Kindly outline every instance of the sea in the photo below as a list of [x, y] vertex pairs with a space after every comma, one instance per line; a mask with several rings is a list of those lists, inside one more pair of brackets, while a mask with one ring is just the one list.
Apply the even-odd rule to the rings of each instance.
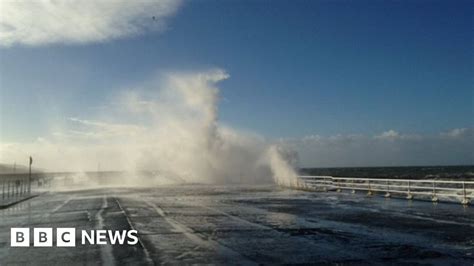
[[432, 179], [455, 180], [474, 180], [474, 165], [461, 165], [459, 166], [411, 166], [389, 167], [343, 167], [321, 168], [302, 168], [298, 171], [302, 175], [318, 175], [323, 176], [346, 177], [375, 178], [407, 179]]

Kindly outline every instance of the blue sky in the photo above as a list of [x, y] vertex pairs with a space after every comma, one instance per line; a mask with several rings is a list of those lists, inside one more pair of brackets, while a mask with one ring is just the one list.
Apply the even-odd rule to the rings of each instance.
[[[474, 57], [472, 27], [473, 15], [473, 3], [468, 1], [346, 1], [187, 1], [173, 7], [172, 11], [153, 20], [154, 10], [137, 13], [144, 19], [145, 28], [158, 24], [159, 30], [144, 30], [137, 33], [97, 40], [76, 41], [67, 36], [53, 41], [46, 40], [27, 42], [18, 38], [0, 47], [1, 140], [5, 142], [19, 142], [33, 140], [48, 133], [52, 125], [72, 117], [86, 118], [95, 116], [102, 103], [119, 89], [140, 85], [159, 71], [188, 70], [219, 67], [230, 73], [230, 78], [220, 83], [221, 95], [219, 118], [222, 123], [238, 128], [254, 131], [269, 138], [301, 138], [312, 135], [326, 136], [356, 134], [374, 136], [390, 130], [412, 134], [436, 135], [453, 129], [472, 128], [474, 123], [473, 68]], [[42, 14], [34, 14], [32, 21]]]

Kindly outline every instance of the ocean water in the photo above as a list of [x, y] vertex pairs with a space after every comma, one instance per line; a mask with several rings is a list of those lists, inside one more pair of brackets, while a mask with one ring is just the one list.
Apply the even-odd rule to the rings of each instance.
[[326, 175], [338, 177], [350, 177], [373, 178], [411, 179], [435, 179], [470, 180], [474, 180], [474, 165], [466, 165], [464, 166], [417, 166], [395, 167], [346, 167], [324, 168], [300, 168], [299, 173], [303, 175]]

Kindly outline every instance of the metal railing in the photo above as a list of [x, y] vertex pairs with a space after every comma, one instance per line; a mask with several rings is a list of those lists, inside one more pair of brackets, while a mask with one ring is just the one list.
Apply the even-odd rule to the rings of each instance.
[[31, 193], [31, 188], [30, 183], [27, 176], [23, 175], [13, 175], [9, 176], [2, 176], [0, 179], [0, 188], [1, 192], [0, 201], [9, 200], [9, 199], [22, 197]]
[[474, 181], [433, 180], [407, 179], [390, 179], [368, 178], [337, 177], [327, 176], [299, 176], [300, 181], [298, 186], [304, 189], [322, 191], [335, 191], [339, 192], [343, 190], [348, 190], [354, 193], [357, 191], [362, 191], [366, 192], [368, 196], [374, 195], [376, 193], [384, 193], [384, 197], [393, 197], [391, 196], [404, 197], [407, 199], [428, 199], [434, 202], [443, 201], [458, 201], [464, 205], [468, 205], [474, 197]]
[[45, 183], [48, 182], [49, 184], [49, 179], [41, 176], [35, 175], [29, 176], [29, 174], [20, 174], [0, 174], [0, 207], [25, 199], [44, 191], [45, 189]]

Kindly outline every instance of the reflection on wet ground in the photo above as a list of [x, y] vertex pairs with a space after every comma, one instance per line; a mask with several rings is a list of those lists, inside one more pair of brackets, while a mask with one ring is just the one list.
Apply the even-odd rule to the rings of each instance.
[[[122, 188], [72, 191], [45, 194], [0, 211], [0, 264], [14, 264], [49, 265], [53, 262], [63, 265], [97, 265], [104, 261], [110, 264], [141, 264], [148, 265], [160, 263], [178, 264], [187, 263], [240, 264], [337, 263], [342, 264], [417, 263], [469, 265], [474, 264], [474, 209], [456, 204], [443, 204], [376, 197], [369, 198], [362, 194], [334, 193], [319, 193], [285, 190], [272, 186], [210, 186], [190, 185], [149, 188]], [[74, 227], [80, 230], [89, 230], [102, 228], [115, 230], [138, 229], [140, 241], [136, 246], [81, 245], [79, 238], [76, 248], [11, 248], [10, 243], [10, 227]]]

